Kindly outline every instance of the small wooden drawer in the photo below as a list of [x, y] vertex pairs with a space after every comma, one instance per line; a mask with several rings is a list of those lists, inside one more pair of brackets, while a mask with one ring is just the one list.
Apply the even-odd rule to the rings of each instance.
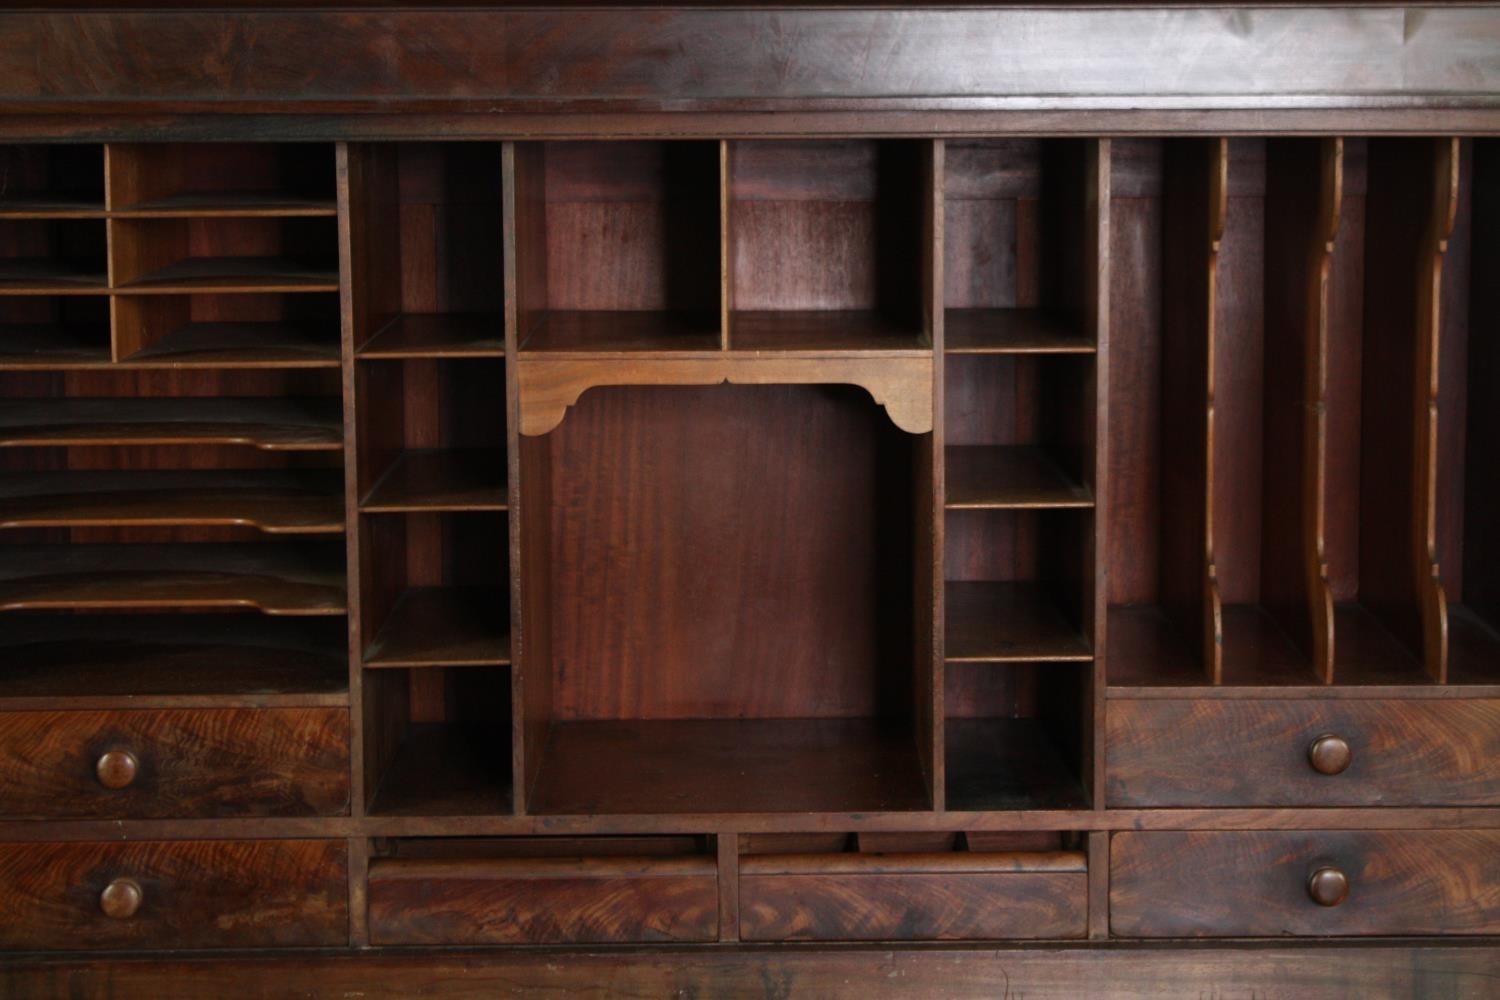
[[1075, 852], [977, 854], [958, 852], [909, 855], [823, 854], [747, 856], [741, 860], [739, 890], [741, 939], [757, 941], [898, 941], [1084, 937], [1087, 927], [1088, 881], [1086, 855]]
[[337, 815], [347, 812], [349, 800], [349, 717], [346, 709], [294, 708], [290, 709], [192, 709], [149, 711], [34, 711], [0, 713], [0, 817], [9, 819], [174, 818]]
[[575, 858], [518, 858], [384, 859], [371, 862], [368, 883], [368, 921], [372, 945], [622, 943], [706, 942], [718, 939], [718, 888], [715, 862], [709, 857], [617, 857]]
[[1107, 802], [1113, 807], [1497, 805], [1500, 799], [1500, 700], [1425, 699], [1385, 700], [1319, 698], [1313, 699], [1113, 699], [1107, 709]]
[[175, 949], [346, 945], [348, 932], [347, 850], [340, 841], [279, 841], [143, 842], [125, 843], [0, 843], [0, 950]]
[[1319, 936], [1392, 935], [1489, 935], [1500, 933], [1500, 831], [1427, 831], [1181, 832], [1120, 833], [1111, 840], [1111, 932], [1124, 937]]

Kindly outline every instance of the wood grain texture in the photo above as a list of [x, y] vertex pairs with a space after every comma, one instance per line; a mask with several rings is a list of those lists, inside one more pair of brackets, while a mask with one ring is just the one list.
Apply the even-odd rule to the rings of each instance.
[[1087, 875], [1082, 856], [1072, 858], [958, 854], [944, 855], [819, 855], [750, 857], [741, 861], [741, 939], [760, 941], [895, 941], [1083, 937], [1087, 925]]
[[[1493, 935], [1500, 926], [1500, 833], [1493, 831], [1408, 831], [1385, 832], [1247, 833], [1119, 833], [1111, 840], [1111, 929], [1115, 935], [1128, 937], [1307, 936], [1349, 936], [1406, 934]], [[1346, 901], [1334, 907], [1320, 905], [1309, 896], [1309, 877], [1325, 866], [1345, 873], [1351, 886]]]
[[[70, 950], [336, 946], [348, 943], [348, 901], [345, 848], [343, 842], [303, 840], [251, 841], [222, 840], [205, 842], [179, 841], [0, 845], [0, 882], [8, 902], [0, 916], [0, 945], [15, 950], [63, 949]], [[141, 892], [140, 908], [129, 918], [111, 918], [100, 909], [100, 893], [115, 879], [134, 880]]]
[[770, 985], [797, 994], [897, 1000], [918, 991], [950, 1000], [991, 1000], [999, 986], [1038, 1000], [1110, 997], [1120, 1000], [1154, 1000], [1164, 994], [1279, 992], [1303, 1000], [1344, 1000], [1353, 991], [1372, 1000], [1489, 1000], [1500, 951], [1492, 946], [1471, 943], [1261, 942], [1247, 945], [1210, 945], [1189, 949], [1085, 945], [863, 946], [775, 949], [761, 947], [690, 949], [665, 952], [575, 949], [562, 961], [555, 952], [495, 949], [457, 953], [265, 956], [209, 959], [167, 958], [22, 959], [9, 964], [6, 982], [18, 992], [42, 1000], [76, 1000], [76, 996], [109, 993], [124, 1000], [187, 1000], [248, 990], [277, 991], [293, 976], [310, 991], [333, 997], [361, 991], [371, 1000], [397, 1000], [421, 989], [436, 1000], [513, 992], [566, 991], [584, 1000], [604, 1000], [624, 994], [762, 996]]
[[[348, 811], [348, 713], [341, 709], [304, 709], [76, 712], [11, 712], [0, 714], [0, 778], [7, 791], [0, 812], [7, 818], [134, 818], [337, 815]], [[108, 787], [95, 767], [104, 754], [127, 752], [139, 763], [133, 778], [122, 788]]]
[[[1500, 780], [1490, 763], [1500, 748], [1500, 703], [1493, 700], [1230, 700], [1216, 701], [1115, 699], [1108, 706], [1106, 741], [1109, 748], [1107, 796], [1110, 806], [1345, 806], [1488, 805], [1500, 802]], [[1347, 769], [1334, 777], [1318, 773], [1309, 762], [1309, 747], [1322, 735], [1335, 735], [1348, 743], [1353, 757]]]
[[377, 945], [670, 943], [713, 941], [718, 937], [719, 905], [715, 868], [712, 858], [649, 858], [645, 857], [430, 860], [382, 859], [371, 863], [369, 888], [371, 941]]

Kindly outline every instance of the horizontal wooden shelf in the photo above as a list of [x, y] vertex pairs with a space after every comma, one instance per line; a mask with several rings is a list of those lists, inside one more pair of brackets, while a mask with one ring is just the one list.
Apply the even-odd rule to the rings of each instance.
[[335, 706], [348, 704], [347, 641], [342, 623], [331, 620], [287, 620], [270, 623], [258, 615], [47, 615], [11, 615], [0, 630], [0, 657], [7, 667], [0, 674], [0, 707], [11, 710], [111, 708]]
[[68, 397], [0, 401], [0, 447], [183, 444], [243, 445], [269, 451], [342, 451], [343, 444], [341, 408], [338, 399], [317, 397], [177, 397], [122, 398]]
[[510, 598], [508, 591], [498, 587], [426, 587], [409, 589], [399, 597], [365, 653], [365, 667], [376, 668], [507, 665], [511, 660], [511, 639], [509, 630]]
[[224, 218], [337, 217], [337, 205], [334, 199], [310, 198], [274, 193], [250, 192], [206, 192], [202, 193], [182, 193], [114, 208], [107, 214], [119, 218], [176, 218], [219, 217]]
[[663, 311], [593, 310], [589, 311], [550, 310], [538, 313], [520, 345], [520, 351], [541, 353], [600, 354], [648, 352], [711, 352], [720, 350], [721, 340], [715, 316]]
[[336, 267], [318, 267], [292, 260], [270, 257], [202, 257], [185, 259], [133, 280], [121, 283], [113, 289], [118, 293], [180, 294], [285, 293], [336, 292], [340, 289]]
[[8, 547], [0, 564], [0, 611], [144, 609], [254, 609], [270, 615], [342, 615], [346, 613], [343, 546], [335, 543], [291, 543], [20, 545]]
[[952, 662], [1088, 662], [1093, 659], [1090, 647], [1082, 632], [1068, 620], [1040, 585], [1023, 582], [949, 582], [945, 585], [946, 613], [946, 659]]
[[92, 368], [107, 367], [110, 363], [110, 332], [107, 326], [35, 325], [0, 325], [0, 370], [35, 369]]
[[501, 358], [505, 355], [503, 317], [483, 314], [403, 314], [395, 317], [355, 353], [362, 359], [475, 358]]
[[337, 327], [331, 329], [274, 322], [234, 323], [205, 323], [189, 323], [162, 337], [143, 349], [121, 359], [119, 365], [129, 367], [280, 369], [320, 368], [337, 369], [341, 362]]
[[1095, 352], [1096, 347], [1090, 339], [1074, 330], [1065, 319], [1043, 310], [1018, 308], [988, 309], [949, 309], [945, 311], [944, 322], [945, 354], [1087, 354]]
[[0, 474], [0, 528], [194, 526], [220, 525], [253, 527], [267, 534], [340, 534], [344, 526], [342, 475], [338, 470], [268, 471], [209, 470], [164, 471], [132, 470], [128, 471], [74, 471]]
[[1371, 610], [1357, 603], [1343, 603], [1335, 606], [1335, 653], [1334, 676], [1336, 684], [1425, 684], [1431, 680], [1417, 654], [1407, 648], [1385, 627]]
[[[1109, 685], [1124, 694], [1131, 689], [1149, 687], [1206, 687], [1213, 683], [1201, 661], [1201, 626], [1194, 623], [1192, 630], [1172, 620], [1160, 607], [1142, 605], [1110, 607], [1108, 621], [1108, 643]], [[1261, 606], [1230, 604], [1222, 607], [1223, 685], [1265, 688], [1318, 685], [1310, 659], [1298, 651], [1290, 638]]]
[[794, 311], [737, 311], [730, 315], [729, 348], [734, 351], [820, 355], [829, 353], [920, 354], [930, 353], [929, 343], [920, 328], [904, 324], [876, 310], [798, 310]]
[[1086, 487], [1069, 477], [1044, 449], [1032, 446], [950, 446], [945, 451], [946, 507], [950, 509], [1064, 509], [1093, 507], [1095, 502]]
[[[912, 733], [869, 719], [716, 719], [708, 720], [590, 721], [552, 723], [529, 811], [552, 815], [918, 811], [930, 807]], [[600, 780], [601, 763], [613, 762], [608, 780]]]
[[502, 450], [456, 449], [452, 450], [414, 450], [401, 453], [360, 504], [365, 513], [403, 513], [453, 511], [505, 511], [508, 506], [506, 455]]
[[0, 220], [54, 220], [103, 218], [107, 215], [102, 199], [72, 198], [62, 195], [15, 198], [0, 200]]
[[1088, 799], [1079, 778], [1065, 764], [1044, 724], [1034, 719], [991, 718], [948, 720], [945, 727], [946, 805], [951, 812], [1085, 808]]
[[483, 727], [448, 724], [421, 724], [412, 726], [379, 785], [368, 813], [373, 816], [419, 817], [507, 815], [513, 811], [512, 782], [509, 753], [509, 726], [497, 725]]
[[87, 263], [40, 258], [0, 258], [0, 295], [53, 295], [104, 294], [108, 292], [108, 281], [103, 261]]

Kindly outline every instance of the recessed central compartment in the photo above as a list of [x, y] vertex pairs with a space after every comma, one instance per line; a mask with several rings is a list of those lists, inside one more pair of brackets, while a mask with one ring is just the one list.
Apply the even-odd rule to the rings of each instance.
[[523, 440], [526, 534], [522, 560], [535, 606], [527, 609], [525, 689], [531, 812], [554, 814], [927, 809], [930, 800], [918, 744], [931, 742], [929, 722], [915, 709], [931, 683], [928, 596], [915, 597], [921, 565], [931, 566], [930, 436], [902, 433], [863, 389], [845, 386], [604, 387], [587, 391], [554, 433]]

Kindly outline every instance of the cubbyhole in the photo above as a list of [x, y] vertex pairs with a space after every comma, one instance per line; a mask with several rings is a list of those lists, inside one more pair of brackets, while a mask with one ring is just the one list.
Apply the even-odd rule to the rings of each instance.
[[364, 681], [366, 787], [373, 791], [368, 811], [371, 816], [443, 817], [508, 814], [512, 811], [511, 734], [511, 675], [507, 667], [366, 670]]
[[944, 676], [946, 783], [947, 808], [955, 812], [1033, 809], [1086, 808], [1089, 798], [1086, 790], [1092, 751], [1092, 668], [1087, 665], [1050, 662], [958, 663], [948, 662]]
[[921, 349], [932, 342], [922, 262], [930, 260], [933, 145], [926, 142], [886, 140], [845, 140], [837, 141], [747, 141], [730, 143], [728, 233], [731, 304], [729, 348], [750, 351], [841, 351]]
[[[1493, 514], [1500, 508], [1500, 468], [1492, 457], [1500, 426], [1500, 346], [1493, 334], [1500, 326], [1500, 258], [1500, 140], [1475, 139], [1469, 144], [1462, 174], [1468, 179], [1468, 199], [1460, 202], [1460, 212], [1443, 273], [1444, 344], [1439, 423], [1438, 518], [1440, 563], [1449, 604], [1450, 652], [1449, 682], [1454, 683], [1500, 683], [1500, 525]], [[1471, 256], [1466, 261], [1461, 251], [1467, 237]]]
[[110, 359], [110, 301], [103, 296], [0, 296], [0, 368], [41, 368], [80, 365], [107, 365]]
[[0, 657], [7, 667], [0, 675], [0, 704], [8, 710], [75, 708], [139, 708], [148, 701], [153, 706], [271, 707], [348, 705], [347, 633], [342, 618], [278, 618], [243, 612], [224, 614], [162, 614], [82, 615], [66, 613], [29, 613], [6, 616], [0, 629]]
[[361, 539], [364, 555], [362, 610], [365, 666], [371, 668], [406, 668], [505, 665], [511, 661], [509, 617], [509, 553], [507, 519], [503, 513], [444, 513], [372, 514], [361, 518]]
[[525, 351], [639, 351], [718, 350], [720, 346], [720, 147], [717, 142], [553, 142], [516, 147], [518, 290], [521, 313], [520, 346]]
[[1432, 679], [1424, 665], [1432, 592], [1432, 557], [1421, 538], [1429, 512], [1425, 495], [1429, 488], [1417, 457], [1426, 447], [1426, 387], [1417, 380], [1424, 330], [1424, 273], [1432, 267], [1430, 240], [1441, 200], [1434, 195], [1441, 141], [1425, 139], [1345, 139], [1344, 144], [1344, 195], [1330, 273], [1329, 354], [1339, 362], [1330, 366], [1328, 387], [1327, 560], [1335, 608], [1336, 680], [1353, 683], [1422, 683]]
[[169, 294], [230, 294], [240, 292], [276, 292], [285, 293], [338, 292], [337, 227], [332, 219], [309, 218], [213, 217], [182, 218], [112, 218], [112, 284], [118, 291]]
[[504, 362], [499, 360], [427, 359], [361, 361], [355, 373], [360, 425], [358, 484], [361, 510], [367, 513], [466, 511], [503, 511], [507, 505], [505, 394]]
[[1092, 482], [1093, 358], [992, 355], [949, 355], [945, 365], [946, 495], [945, 499], [946, 655], [949, 660], [998, 662], [1020, 660], [1090, 661], [1091, 657], [1093, 487]]
[[[933, 745], [929, 720], [916, 709], [932, 682], [929, 646], [917, 640], [931, 595], [916, 584], [932, 560], [920, 497], [933, 488], [925, 470], [931, 438], [901, 433], [862, 390], [841, 386], [720, 386], [708, 388], [609, 388], [588, 390], [554, 433], [523, 440], [523, 564], [530, 568], [527, 634], [534, 640], [524, 681], [532, 813], [593, 814], [919, 810], [930, 806], [921, 747]], [[598, 761], [616, 762], [611, 781], [598, 781]]]
[[109, 206], [113, 214], [146, 217], [232, 216], [331, 217], [336, 215], [334, 150], [330, 144], [224, 143], [183, 144], [175, 143], [117, 144], [108, 147]]
[[104, 211], [104, 151], [100, 145], [0, 145], [0, 219], [33, 217], [56, 218], [71, 216], [98, 216]]
[[340, 366], [339, 305], [337, 295], [279, 294], [204, 295], [120, 296], [115, 301], [114, 349], [119, 363], [134, 366], [229, 368], [336, 368]]
[[360, 358], [393, 359], [479, 357], [499, 358], [504, 355], [504, 282], [501, 147], [492, 143], [400, 143], [350, 146], [350, 222], [354, 243], [360, 248], [354, 259], [360, 295], [355, 306], [355, 350]]
[[1096, 349], [1089, 259], [1098, 239], [1090, 206], [1100, 194], [1089, 181], [1095, 146], [1091, 140], [1004, 139], [946, 143], [944, 179], [944, 260], [945, 350], [950, 353], [1091, 353]]
[[107, 287], [106, 222], [96, 219], [0, 218], [0, 295], [25, 294], [55, 295], [100, 294]]

